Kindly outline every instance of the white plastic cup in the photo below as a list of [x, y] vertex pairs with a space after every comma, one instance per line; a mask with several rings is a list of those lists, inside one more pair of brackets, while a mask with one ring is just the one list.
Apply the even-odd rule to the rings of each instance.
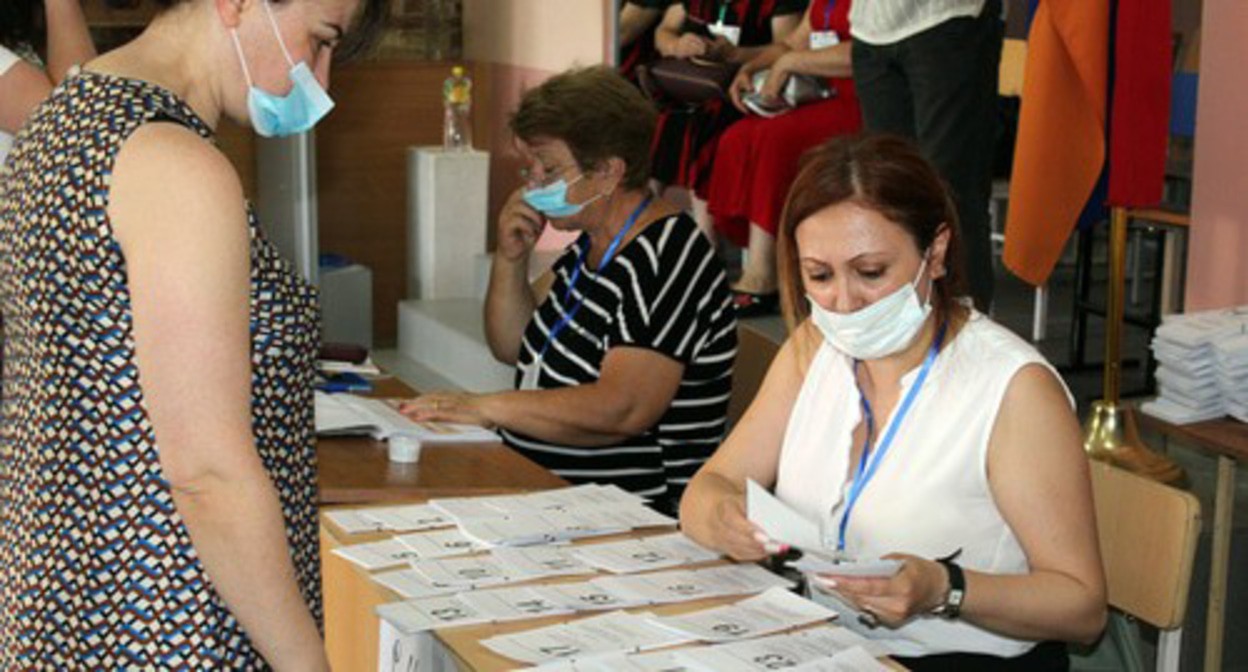
[[418, 439], [411, 437], [398, 435], [388, 438], [388, 453], [390, 461], [400, 463], [418, 463], [421, 450], [421, 443]]

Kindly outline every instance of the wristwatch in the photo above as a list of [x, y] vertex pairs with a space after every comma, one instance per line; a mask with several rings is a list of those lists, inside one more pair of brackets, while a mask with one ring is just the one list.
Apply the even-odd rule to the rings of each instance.
[[930, 612], [936, 616], [950, 620], [958, 617], [964, 600], [966, 588], [965, 578], [962, 568], [953, 561], [956, 554], [942, 558], [937, 558], [937, 562], [944, 566], [947, 572], [949, 584], [949, 589], [942, 603]]

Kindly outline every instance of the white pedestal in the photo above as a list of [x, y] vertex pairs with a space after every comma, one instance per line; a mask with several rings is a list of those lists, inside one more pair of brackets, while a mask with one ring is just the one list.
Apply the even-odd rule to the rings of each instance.
[[489, 154], [477, 151], [445, 152], [439, 147], [411, 147], [408, 151], [408, 211], [407, 297], [425, 299], [465, 298], [474, 296], [476, 257], [486, 251]]

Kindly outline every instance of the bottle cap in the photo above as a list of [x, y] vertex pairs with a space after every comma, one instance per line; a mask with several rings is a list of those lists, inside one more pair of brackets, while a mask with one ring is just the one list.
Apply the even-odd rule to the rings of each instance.
[[414, 463], [418, 462], [421, 449], [421, 442], [416, 438], [398, 435], [388, 438], [388, 452], [390, 461], [401, 463]]
[[452, 75], [456, 77], [462, 77], [464, 74], [464, 70], [463, 66], [456, 65], [452, 67]]

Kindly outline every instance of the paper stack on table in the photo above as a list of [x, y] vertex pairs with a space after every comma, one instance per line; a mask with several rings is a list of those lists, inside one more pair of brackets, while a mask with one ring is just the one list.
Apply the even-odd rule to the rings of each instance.
[[1185, 424], [1218, 418], [1228, 413], [1248, 422], [1248, 306], [1235, 309], [1219, 310], [1167, 316], [1157, 329], [1151, 347], [1160, 365], [1156, 373], [1159, 396], [1141, 406], [1142, 411], [1173, 423]]
[[496, 433], [475, 425], [435, 422], [414, 422], [395, 409], [393, 401], [360, 396], [348, 393], [328, 394], [317, 390], [314, 397], [316, 433], [322, 436], [365, 435], [378, 440], [387, 440], [394, 436], [402, 436], [424, 443], [494, 443], [501, 440]]

